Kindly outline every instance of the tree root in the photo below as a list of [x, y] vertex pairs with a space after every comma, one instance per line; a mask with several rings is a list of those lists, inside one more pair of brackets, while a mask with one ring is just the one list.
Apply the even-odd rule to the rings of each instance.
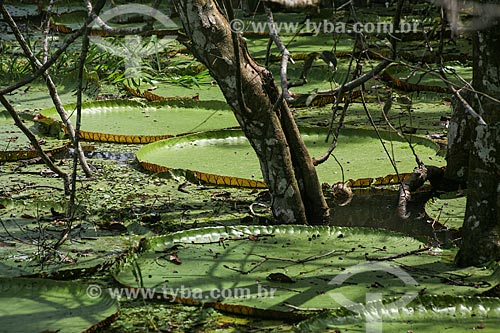
[[414, 169], [409, 179], [401, 183], [398, 200], [397, 213], [401, 218], [406, 219], [411, 215], [407, 211], [407, 206], [411, 199], [411, 193], [417, 191], [428, 179], [433, 187], [436, 188], [436, 184], [441, 183], [444, 176], [444, 168], [433, 166], [425, 166], [424, 164], [420, 164], [417, 168]]

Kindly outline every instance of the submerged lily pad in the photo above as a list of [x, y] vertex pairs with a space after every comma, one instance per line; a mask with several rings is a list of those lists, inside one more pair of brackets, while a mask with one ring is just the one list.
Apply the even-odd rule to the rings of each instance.
[[153, 293], [155, 299], [172, 299], [190, 304], [203, 304], [231, 312], [270, 317], [299, 317], [305, 314], [297, 309], [313, 314], [315, 309], [334, 309], [343, 304], [338, 296], [339, 292], [354, 302], [364, 302], [368, 293], [378, 293], [384, 298], [423, 293], [443, 295], [474, 295], [495, 282], [495, 269], [456, 269], [449, 260], [452, 251], [427, 248], [425, 244], [413, 238], [390, 232], [359, 228], [291, 226], [248, 227], [244, 226], [191, 229], [170, 235], [148, 239], [145, 244], [145, 251], [136, 258], [131, 259], [116, 271], [115, 278], [122, 284], [129, 287], [142, 287]]
[[[238, 130], [222, 130], [190, 135], [180, 138], [172, 138], [153, 143], [142, 148], [137, 153], [137, 158], [143, 167], [156, 172], [171, 169], [182, 169], [194, 171], [197, 178], [210, 183], [232, 185], [243, 185], [251, 187], [255, 184], [260, 186], [263, 181], [258, 160], [243, 132]], [[363, 129], [344, 129], [341, 134], [338, 145], [334, 152], [344, 171], [344, 180], [371, 177], [383, 176], [395, 172], [381, 144], [374, 131]], [[391, 132], [382, 132], [382, 137], [387, 148], [395, 159], [399, 173], [411, 172], [415, 166], [415, 159], [408, 144]], [[305, 142], [312, 156], [318, 157], [323, 155], [327, 150], [330, 144], [325, 141], [327, 130], [323, 128], [306, 128], [301, 130]], [[419, 137], [411, 137], [416, 151], [425, 163], [442, 165], [446, 162], [436, 155], [437, 146], [432, 141]], [[331, 158], [326, 162], [317, 167], [318, 174], [321, 181], [331, 183], [342, 181], [342, 171], [335, 159]], [[253, 183], [244, 184], [242, 179], [247, 179]], [[231, 182], [231, 178], [235, 178], [239, 181]]]
[[[232, 112], [225, 103], [217, 101], [173, 101], [153, 103], [144, 103], [128, 100], [110, 100], [90, 103], [84, 103], [82, 107], [82, 126], [81, 137], [86, 140], [126, 143], [146, 143], [184, 134], [189, 133], [237, 126], [238, 124]], [[42, 110], [41, 115], [54, 120], [59, 119], [55, 108]], [[74, 116], [75, 104], [66, 105], [66, 111]]]
[[45, 279], [7, 278], [0, 278], [0, 331], [13, 333], [20, 332], [92, 332], [101, 326], [109, 323], [115, 319], [118, 314], [118, 304], [106, 292], [97, 297], [91, 297], [97, 294], [88, 293], [90, 287], [76, 282], [64, 282]]

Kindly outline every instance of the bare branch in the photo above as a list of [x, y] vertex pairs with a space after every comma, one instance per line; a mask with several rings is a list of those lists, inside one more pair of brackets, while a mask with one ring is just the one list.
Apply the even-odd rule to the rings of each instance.
[[347, 97], [342, 112], [341, 116], [338, 123], [334, 134], [333, 135], [333, 141], [332, 143], [325, 154], [319, 158], [313, 158], [313, 164], [316, 166], [327, 161], [330, 156], [333, 152], [336, 147], [340, 131], [343, 126], [344, 119], [351, 101], [351, 97]]
[[269, 33], [270, 37], [274, 42], [282, 55], [281, 62], [280, 71], [282, 94], [286, 101], [292, 101], [294, 100], [290, 93], [288, 89], [287, 69], [288, 61], [290, 61], [293, 65], [294, 61], [290, 56], [290, 54], [288, 50], [280, 39], [276, 25], [273, 18], [272, 11], [265, 5], [265, 9], [267, 17], [267, 21], [269, 28], [270, 32]]
[[48, 59], [49, 51], [48, 53], [49, 45], [49, 38], [50, 22], [52, 11], [52, 9], [54, 4], [54, 0], [50, 0], [46, 13], [45, 22], [43, 22], [43, 32], [44, 36], [43, 43], [43, 58], [42, 62], [45, 63]]
[[364, 96], [364, 91], [365, 90], [361, 89], [361, 95], [362, 105], [369, 120], [371, 125], [374, 129], [376, 133], [378, 138], [382, 145], [385, 152], [393, 167], [398, 178], [399, 179], [400, 179], [397, 167], [395, 162], [391, 155], [387, 149], [385, 144], [375, 123], [372, 116], [368, 109]]
[[[117, 35], [135, 35], [143, 33], [149, 30], [153, 30], [151, 26], [147, 24], [140, 27], [116, 28], [110, 26], [102, 20], [98, 14], [94, 13], [92, 5], [89, 1], [85, 1], [86, 8], [89, 13], [90, 11], [90, 17], [93, 23], [97, 25], [104, 31], [110, 34]], [[155, 10], [157, 9], [152, 9]]]
[[463, 105], [465, 109], [478, 123], [478, 124], [483, 126], [487, 125], [483, 118], [479, 115], [461, 95], [459, 90], [457, 90], [452, 86], [450, 84], [450, 89], [452, 90], [454, 95]]
[[392, 60], [384, 59], [376, 66], [370, 71], [363, 74], [362, 75], [339, 87], [334, 89], [322, 91], [318, 91], [318, 94], [331, 95], [341, 93], [341, 94], [352, 90], [360, 86], [365, 83], [369, 80], [374, 77], [387, 67], [388, 65], [392, 63]]
[[10, 93], [15, 90], [33, 81], [44, 74], [47, 69], [55, 63], [61, 54], [65, 52], [70, 45], [78, 38], [82, 35], [85, 26], [80, 29], [76, 31], [66, 39], [65, 43], [58, 49], [54, 53], [48, 61], [47, 61], [32, 74], [28, 77], [24, 79], [19, 81], [12, 85], [7, 87], [0, 90], [0, 95], [4, 95]]
[[[463, 105], [465, 110], [477, 121], [479, 125], [485, 126], [487, 124], [484, 120], [470, 105], [461, 95], [457, 89], [456, 90], [454, 86], [448, 79], [446, 73], [444, 69], [445, 68], [443, 64], [442, 58], [441, 57], [438, 66], [439, 70], [439, 74], [441, 78], [447, 85], [449, 89], [457, 99]], [[442, 52], [444, 43], [444, 34], [441, 34], [440, 38], [439, 49], [439, 56]], [[442, 31], [444, 30], [445, 26], [444, 18], [443, 17], [442, 27]]]
[[[41, 73], [44, 78], [55, 107], [58, 113], [66, 127], [70, 138], [73, 143], [76, 147], [75, 131], [64, 108], [56, 87], [50, 75], [45, 71]], [[28, 58], [34, 70], [40, 69], [43, 66], [33, 53], [14, 20], [6, 9], [4, 5], [0, 5], [0, 10], [5, 20], [11, 29], [15, 36], [24, 53]], [[83, 169], [87, 177], [91, 177], [93, 173], [84, 156], [83, 152], [80, 147], [80, 150], [79, 158]]]

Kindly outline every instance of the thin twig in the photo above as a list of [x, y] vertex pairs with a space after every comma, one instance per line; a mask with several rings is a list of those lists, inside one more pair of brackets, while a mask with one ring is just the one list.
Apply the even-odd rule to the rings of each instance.
[[330, 135], [332, 135], [334, 123], [336, 115], [336, 111], [340, 102], [345, 86], [348, 82], [347, 81], [351, 72], [353, 61], [354, 63], [354, 56], [355, 50], [353, 47], [353, 51], [350, 58], [346, 74], [341, 86], [335, 89], [331, 89], [332, 93], [336, 94], [335, 102], [332, 106], [332, 116], [330, 122], [329, 127], [325, 141], [328, 142]]
[[253, 208], [253, 206], [257, 205], [258, 206], [266, 208], [266, 210], [269, 210], [269, 207], [267, 205], [260, 203], [255, 202], [253, 203], [249, 206], [249, 209], [252, 216], [258, 216], [255, 212]]
[[[403, 6], [404, 4], [404, 0], [398, 0], [396, 7], [396, 12], [393, 18], [393, 26], [395, 27], [399, 27], [400, 25], [401, 18]], [[392, 58], [395, 59], [397, 58], [397, 39], [394, 35], [390, 35], [390, 41], [392, 48]]]
[[311, 256], [301, 259], [282, 258], [276, 257], [271, 257], [264, 255], [253, 254], [253, 255], [270, 260], [282, 261], [291, 262], [298, 264], [300, 264], [330, 256], [334, 254], [342, 253], [345, 254], [353, 251], [337, 250], [332, 250], [325, 253], [317, 255]]
[[401, 138], [407, 142], [415, 158], [417, 165], [422, 165], [423, 163], [417, 154], [415, 149], [411, 142], [408, 138], [404, 133], [399, 131], [394, 127], [390, 121], [387, 116], [388, 110], [385, 109], [387, 104], [387, 103], [391, 103], [392, 106], [392, 96], [387, 97], [390, 99], [384, 103], [386, 103], [382, 109], [382, 113], [384, 120], [389, 127], [391, 129]]
[[[344, 119], [351, 101], [352, 91], [351, 91], [349, 96], [345, 101], [341, 116], [338, 123], [334, 134], [333, 135], [333, 141], [324, 155], [319, 158], [313, 158], [313, 164], [316, 166], [320, 164], [325, 162], [333, 152], [336, 147], [337, 143], [340, 133], [341, 128], [343, 127]], [[337, 158], [336, 161], [338, 162]], [[343, 169], [342, 172], [343, 174]]]
[[[85, 26], [84, 26], [66, 38], [64, 44], [52, 54], [51, 58], [45, 62], [42, 67], [38, 68], [34, 73], [10, 86], [4, 88], [0, 90], [0, 95], [4, 95], [10, 93], [15, 90], [33, 81], [39, 77], [50, 67], [54, 64], [62, 53], [66, 52], [67, 48], [78, 38], [82, 35]], [[85, 23], [88, 24], [88, 22]]]
[[[0, 219], [0, 223], [8, 236], [20, 243], [25, 244], [31, 245], [34, 243], [32, 242], [28, 242], [22, 239], [18, 238], [11, 234], [7, 228], [6, 227], [2, 219]], [[20, 228], [21, 230], [23, 229], [21, 228]]]
[[225, 241], [252, 241], [251, 238], [258, 239], [258, 238], [267, 237], [273, 237], [276, 235], [272, 234], [261, 234], [257, 235], [249, 234], [248, 236], [244, 237], [227, 237], [229, 238], [221, 237], [216, 241], [196, 242], [179, 242], [176, 244], [186, 244], [197, 245], [216, 244], [221, 244]]
[[394, 255], [382, 257], [370, 257], [366, 255], [365, 259], [369, 261], [386, 261], [401, 258], [415, 254], [427, 251], [431, 249], [431, 248], [432, 247], [429, 246], [422, 248]]
[[[456, 90], [453, 86], [449, 85], [449, 86], [452, 91], [454, 95], [463, 105], [465, 110], [476, 120], [479, 125], [486, 126], [487, 124], [485, 121], [472, 107], [461, 95], [458, 90]], [[443, 71], [443, 75], [445, 75], [444, 73]]]
[[246, 275], [252, 272], [268, 260], [267, 258], [263, 258], [263, 259], [255, 264], [250, 270], [246, 271], [231, 267], [227, 265], [223, 265], [224, 268], [237, 272], [241, 274]]
[[266, 69], [269, 66], [271, 53], [271, 49], [273, 42], [272, 38], [269, 38], [266, 48], [265, 65]]
[[387, 149], [383, 140], [370, 112], [369, 112], [364, 96], [364, 91], [362, 87], [361, 89], [361, 95], [362, 105], [369, 120], [371, 125], [374, 129], [376, 133], [378, 138], [381, 143], [386, 154], [389, 159], [391, 164], [393, 167], [398, 178], [398, 181], [400, 178], [399, 173], [396, 165], [395, 162], [391, 156], [391, 155]]
[[[24, 53], [30, 62], [34, 70], [40, 69], [43, 66], [33, 53], [13, 18], [3, 5], [1, 5], [0, 10], [5, 20], [11, 29], [15, 36]], [[70, 121], [64, 108], [56, 87], [50, 75], [45, 71], [41, 73], [44, 78], [55, 107], [58, 113], [66, 127], [70, 138], [73, 143], [75, 143], [75, 134], [74, 129]], [[93, 172], [87, 162], [82, 150], [80, 149], [79, 157], [83, 170], [87, 177], [91, 177]]]
[[[390, 64], [392, 63], [392, 60], [384, 59], [376, 66], [370, 71], [344, 84], [337, 88], [325, 91], [320, 91], [316, 94], [321, 95], [336, 95], [338, 101], [343, 93], [350, 91], [362, 85], [369, 80], [378, 74], [383, 70]], [[331, 127], [327, 136], [327, 141], [333, 128]], [[338, 104], [336, 100], [336, 107]]]

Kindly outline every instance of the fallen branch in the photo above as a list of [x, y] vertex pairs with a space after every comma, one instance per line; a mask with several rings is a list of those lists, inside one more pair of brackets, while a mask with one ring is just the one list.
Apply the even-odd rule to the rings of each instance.
[[342, 250], [332, 250], [325, 253], [317, 255], [311, 256], [301, 259], [282, 258], [276, 257], [271, 257], [264, 255], [253, 254], [253, 255], [269, 260], [283, 261], [290, 262], [298, 264], [300, 264], [319, 259], [330, 256], [331, 255], [340, 253], [345, 254], [352, 252], [350, 249], [350, 251]]
[[390, 256], [380, 257], [370, 257], [367, 255], [365, 255], [365, 259], [369, 261], [383, 261], [392, 260], [400, 258], [423, 252], [430, 250], [432, 248], [429, 246], [422, 248], [394, 255]]

